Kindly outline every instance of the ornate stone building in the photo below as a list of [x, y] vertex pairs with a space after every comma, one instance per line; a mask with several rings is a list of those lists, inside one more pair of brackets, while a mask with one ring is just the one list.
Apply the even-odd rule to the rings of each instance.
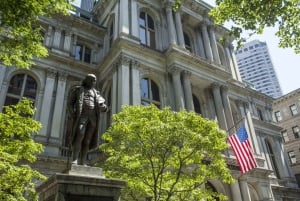
[[297, 89], [275, 100], [274, 100], [273, 104], [274, 118], [282, 128], [281, 132], [286, 153], [289, 159], [291, 165], [292, 171], [295, 175], [299, 186], [300, 186], [300, 129], [299, 131], [300, 123], [300, 89]]
[[[98, 78], [98, 87], [108, 102], [111, 112], [102, 115], [100, 133], [104, 132], [109, 125], [111, 115], [120, 111], [122, 104], [139, 104], [146, 105], [152, 103], [160, 107], [169, 106], [176, 111], [182, 109], [193, 110], [205, 117], [219, 122], [220, 127], [231, 134], [241, 125], [241, 119], [244, 119], [258, 165], [256, 169], [241, 176], [233, 153], [228, 151], [224, 156], [237, 182], [231, 185], [225, 185], [216, 180], [209, 181], [213, 189], [226, 195], [233, 201], [284, 200], [299, 200], [300, 194], [283, 149], [280, 128], [272, 120], [271, 98], [255, 91], [242, 82], [233, 54], [232, 40], [228, 35], [226, 29], [214, 24], [208, 13], [211, 8], [208, 4], [198, 0], [186, 0], [177, 12], [172, 10], [173, 1], [169, 0], [99, 0], [92, 9], [90, 2], [75, 10], [71, 16], [55, 16], [51, 18], [40, 18], [43, 27], [44, 45], [49, 49], [49, 57], [35, 60], [35, 64], [29, 71], [0, 65], [0, 106], [15, 103], [23, 96], [33, 100], [37, 109], [35, 118], [42, 123], [43, 127], [36, 139], [45, 146], [45, 151], [34, 166], [48, 176], [64, 170], [68, 161], [69, 129], [69, 120], [66, 109], [66, 102], [70, 88], [81, 81], [87, 73], [95, 73]], [[88, 155], [91, 163], [102, 156], [95, 150]], [[225, 39], [225, 43], [220, 43], [221, 39]]]

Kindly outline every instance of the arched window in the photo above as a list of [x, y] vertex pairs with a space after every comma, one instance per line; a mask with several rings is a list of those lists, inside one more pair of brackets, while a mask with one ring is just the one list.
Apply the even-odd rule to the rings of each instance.
[[152, 18], [147, 13], [143, 12], [141, 12], [139, 18], [139, 31], [141, 43], [149, 47], [154, 49], [155, 47], [155, 33], [154, 22]]
[[191, 52], [192, 52], [192, 49], [190, 40], [189, 36], [185, 33], [184, 32], [184, 36], [185, 48]]
[[194, 110], [196, 113], [201, 114], [201, 110], [200, 103], [198, 99], [194, 94], [193, 97]]
[[276, 161], [274, 153], [271, 145], [269, 141], [267, 140], [265, 140], [265, 142], [267, 150], [270, 160], [271, 164], [275, 174], [276, 175], [279, 180], [280, 178], [280, 176], [278, 168], [276, 164]]
[[35, 79], [31, 76], [27, 74], [23, 73], [21, 73], [13, 76], [10, 81], [5, 101], [4, 105], [13, 105], [18, 103], [23, 97], [35, 102], [37, 91], [37, 83]]
[[144, 105], [155, 104], [159, 109], [161, 104], [160, 102], [159, 89], [156, 83], [150, 79], [146, 78], [143, 78], [141, 81], [141, 104]]

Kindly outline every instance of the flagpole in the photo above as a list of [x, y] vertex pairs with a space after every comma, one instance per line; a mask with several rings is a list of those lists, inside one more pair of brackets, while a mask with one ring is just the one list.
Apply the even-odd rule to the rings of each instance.
[[[236, 125], [238, 125], [241, 121], [245, 119], [245, 116], [243, 117], [239, 120], [230, 128], [225, 132], [228, 132], [232, 129], [236, 127]], [[229, 135], [230, 135], [230, 134], [229, 133]]]

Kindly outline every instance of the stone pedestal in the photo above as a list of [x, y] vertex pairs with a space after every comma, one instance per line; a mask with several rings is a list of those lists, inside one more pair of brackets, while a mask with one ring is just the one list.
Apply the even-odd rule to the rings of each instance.
[[125, 187], [126, 183], [125, 181], [112, 179], [108, 179], [102, 174], [102, 170], [101, 168], [81, 166], [79, 165], [72, 165], [71, 170], [66, 173], [56, 173], [45, 182], [38, 187], [37, 188], [37, 192], [39, 196], [39, 201], [118, 201], [120, 197], [120, 190]]

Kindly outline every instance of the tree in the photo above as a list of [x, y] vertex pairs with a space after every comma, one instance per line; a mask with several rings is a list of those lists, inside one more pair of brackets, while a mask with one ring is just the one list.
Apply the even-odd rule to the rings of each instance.
[[[235, 25], [231, 26], [231, 31], [234, 36], [240, 38], [242, 30], [250, 31], [250, 35], [255, 34], [262, 34], [265, 28], [270, 27], [278, 27], [278, 31], [274, 34], [279, 38], [279, 47], [284, 48], [294, 48], [295, 53], [300, 53], [300, 4], [299, 0], [276, 0], [272, 1], [258, 0], [216, 0], [216, 7], [211, 10], [210, 14], [214, 19], [217, 24], [222, 24], [227, 21], [232, 21]], [[238, 41], [243, 42], [243, 39]]]
[[203, 185], [210, 179], [217, 179], [225, 183], [231, 183], [233, 179], [222, 156], [222, 150], [227, 149], [226, 135], [223, 131], [219, 129], [217, 123], [206, 119], [193, 112], [182, 111], [178, 112], [171, 111], [170, 108], [158, 109], [155, 105], [149, 106], [123, 106], [122, 111], [113, 116], [113, 123], [106, 133], [103, 134], [104, 143], [99, 148], [109, 156], [102, 166], [107, 176], [124, 179], [129, 183], [123, 195], [123, 200], [138, 200], [142, 197], [150, 197], [155, 201], [162, 200], [166, 201], [177, 200], [201, 200], [202, 197], [208, 200], [214, 200], [215, 196], [223, 200], [225, 196], [203, 188]]
[[66, 0], [1, 0], [0, 13], [0, 61], [2, 61], [4, 65], [9, 66], [28, 68], [33, 64], [32, 58], [37, 57], [43, 57], [47, 56], [47, 49], [42, 44], [42, 40], [41, 27], [38, 22], [38, 16], [50, 16], [51, 14], [60, 13], [67, 14], [71, 8], [71, 4]]
[[[238, 39], [238, 47], [242, 45], [243, 42], [245, 42], [245, 38], [241, 37], [242, 32], [246, 31], [250, 36], [254, 34], [262, 34], [267, 27], [279, 27], [275, 34], [279, 39], [279, 48], [293, 48], [296, 53], [300, 53], [300, 4], [299, 0], [275, 0], [271, 1], [265, 0], [216, 0], [216, 6], [211, 10], [209, 14], [214, 20], [215, 24], [223, 24], [226, 22], [233, 22], [234, 25], [231, 26], [230, 31], [233, 36]], [[175, 0], [174, 9], [178, 9], [184, 0]]]
[[32, 169], [28, 164], [30, 162], [34, 162], [36, 159], [36, 154], [41, 152], [43, 149], [42, 145], [37, 143], [32, 139], [32, 135], [38, 132], [41, 127], [41, 124], [33, 119], [32, 118], [34, 111], [31, 106], [31, 102], [28, 100], [22, 100], [18, 105], [4, 107], [4, 112], [0, 114], [0, 200], [16, 201], [37, 200], [34, 184], [34, 181], [46, 178], [38, 172]]

